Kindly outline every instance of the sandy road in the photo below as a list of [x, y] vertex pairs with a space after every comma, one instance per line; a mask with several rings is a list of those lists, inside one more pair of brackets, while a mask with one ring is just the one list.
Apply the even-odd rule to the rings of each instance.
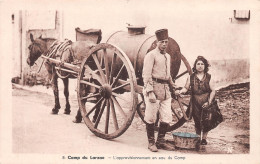
[[[13, 151], [16, 153], [81, 153], [93, 153], [110, 154], [112, 149], [112, 153], [133, 152], [141, 152], [148, 153], [146, 146], [144, 129], [138, 131], [131, 128], [122, 136], [112, 141], [105, 140], [97, 137], [89, 131], [84, 123], [77, 124], [71, 123], [76, 114], [77, 105], [76, 102], [72, 101], [72, 111], [71, 115], [64, 115], [62, 109], [58, 115], [51, 115], [50, 112], [51, 111], [53, 102], [52, 97], [46, 94], [36, 93], [20, 90], [14, 90], [13, 103], [13, 145]], [[61, 103], [64, 107], [64, 100], [62, 99]]]
[[[55, 153], [60, 154], [103, 154], [123, 154], [128, 153], [132, 154], [139, 153], [149, 154], [150, 152], [147, 148], [145, 126], [141, 124], [141, 120], [139, 117], [135, 117], [130, 127], [122, 136], [110, 141], [96, 137], [87, 127], [84, 123], [77, 124], [71, 123], [76, 114], [77, 106], [77, 100], [72, 97], [70, 101], [72, 110], [71, 115], [67, 115], [63, 114], [63, 109], [61, 109], [58, 115], [51, 115], [50, 112], [52, 108], [52, 104], [54, 103], [53, 97], [47, 94], [37, 92], [33, 92], [19, 89], [13, 89], [13, 96], [13, 153], [44, 153], [51, 154]], [[61, 97], [61, 106], [64, 107], [65, 99]], [[168, 152], [163, 150], [157, 153], [167, 154]]]
[[[148, 156], [154, 154], [147, 149], [147, 143], [145, 126], [137, 114], [128, 130], [121, 136], [113, 140], [106, 140], [96, 137], [87, 127], [84, 123], [76, 124], [72, 123], [77, 111], [78, 106], [76, 97], [73, 94], [70, 99], [71, 107], [72, 110], [71, 115], [67, 115], [63, 114], [63, 109], [65, 105], [65, 99], [63, 95], [60, 96], [62, 107], [58, 115], [51, 115], [50, 112], [54, 103], [54, 99], [51, 95], [44, 93], [25, 90], [15, 88], [17, 89], [13, 89], [13, 97], [12, 101], [13, 107], [13, 153], [29, 153], [52, 154], [77, 154], [86, 155], [90, 154], [99, 155], [137, 155], [144, 154]], [[209, 154], [243, 153], [249, 153], [249, 140], [249, 130], [237, 129], [236, 127], [228, 126], [228, 122], [223, 122], [220, 126], [210, 132], [208, 136], [209, 143], [206, 148], [206, 152], [199, 152], [188, 150], [179, 150], [172, 152], [161, 150], [156, 155], [169, 155], [185, 153], [192, 154], [204, 153]], [[192, 131], [193, 126], [193, 122], [189, 122], [179, 129], [179, 131]], [[166, 138], [172, 138], [169, 133]]]

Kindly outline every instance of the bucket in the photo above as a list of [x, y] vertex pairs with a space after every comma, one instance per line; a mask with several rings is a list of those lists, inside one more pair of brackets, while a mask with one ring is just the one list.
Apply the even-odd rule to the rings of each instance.
[[196, 134], [184, 132], [174, 132], [173, 134], [172, 132], [174, 142], [176, 147], [180, 148], [189, 149], [197, 149], [197, 144], [198, 144], [200, 140], [200, 136]]

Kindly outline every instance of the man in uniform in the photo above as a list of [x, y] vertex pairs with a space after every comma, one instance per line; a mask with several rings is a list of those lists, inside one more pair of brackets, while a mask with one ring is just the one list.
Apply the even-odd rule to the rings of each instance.
[[[143, 91], [146, 107], [144, 120], [147, 122], [146, 126], [148, 141], [149, 142], [148, 147], [152, 152], [156, 152], [160, 149], [170, 150], [174, 150], [174, 146], [170, 144], [166, 143], [165, 136], [169, 124], [172, 120], [171, 101], [171, 96], [170, 87], [174, 89], [174, 83], [170, 74], [170, 61], [171, 57], [167, 52], [166, 54], [166, 49], [168, 45], [168, 29], [162, 29], [155, 32], [157, 40], [157, 47], [146, 55], [144, 59], [143, 72], [144, 89]], [[158, 134], [156, 143], [155, 144], [154, 129], [154, 124], [156, 120], [157, 114], [159, 110], [160, 122]]]

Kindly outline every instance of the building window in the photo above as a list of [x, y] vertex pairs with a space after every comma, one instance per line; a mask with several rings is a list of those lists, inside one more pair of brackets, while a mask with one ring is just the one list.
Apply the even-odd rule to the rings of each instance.
[[234, 18], [238, 20], [249, 20], [250, 18], [250, 10], [234, 10]]

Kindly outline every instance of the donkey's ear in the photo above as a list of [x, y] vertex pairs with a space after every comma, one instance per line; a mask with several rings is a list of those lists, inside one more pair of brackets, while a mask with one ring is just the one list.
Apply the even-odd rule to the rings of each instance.
[[34, 39], [32, 34], [30, 32], [30, 36], [31, 42], [34, 42]]
[[42, 35], [40, 35], [39, 39], [42, 39]]

